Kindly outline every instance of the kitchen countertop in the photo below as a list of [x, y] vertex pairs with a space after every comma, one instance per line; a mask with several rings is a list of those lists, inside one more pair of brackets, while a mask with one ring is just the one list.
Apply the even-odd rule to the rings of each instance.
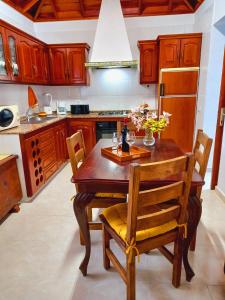
[[122, 120], [128, 116], [126, 115], [100, 115], [97, 113], [93, 113], [78, 115], [73, 115], [69, 114], [63, 115], [57, 115], [57, 116], [42, 123], [32, 124], [20, 124], [19, 126], [12, 128], [6, 130], [0, 131], [0, 134], [26, 134], [45, 127], [49, 125], [65, 119], [84, 119], [96, 121], [108, 121], [106, 120], [114, 121], [118, 121]]

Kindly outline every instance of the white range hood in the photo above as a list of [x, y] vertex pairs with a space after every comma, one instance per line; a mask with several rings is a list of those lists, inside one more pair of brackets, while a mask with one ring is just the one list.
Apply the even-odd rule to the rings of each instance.
[[132, 55], [126, 29], [121, 7], [120, 0], [102, 0], [102, 2], [98, 21], [91, 58], [89, 62], [85, 64], [86, 67], [97, 68], [137, 67], [137, 61], [132, 59]]

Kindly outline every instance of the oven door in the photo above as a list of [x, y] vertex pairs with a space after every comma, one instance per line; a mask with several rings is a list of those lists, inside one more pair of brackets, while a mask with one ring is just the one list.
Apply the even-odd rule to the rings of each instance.
[[1, 109], [0, 107], [0, 130], [3, 129], [9, 128], [12, 124], [14, 120], [15, 116], [14, 117], [14, 112], [9, 108], [3, 108]]
[[113, 134], [113, 132], [116, 132], [117, 130], [117, 122], [115, 121], [106, 121], [102, 122], [96, 122], [96, 141], [97, 141], [102, 138], [112, 138]]

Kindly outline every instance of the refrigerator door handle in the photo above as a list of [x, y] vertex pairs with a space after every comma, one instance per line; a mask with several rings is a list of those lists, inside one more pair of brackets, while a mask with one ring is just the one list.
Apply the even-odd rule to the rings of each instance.
[[160, 85], [160, 95], [161, 97], [165, 95], [164, 90], [165, 92], [165, 86], [162, 82]]

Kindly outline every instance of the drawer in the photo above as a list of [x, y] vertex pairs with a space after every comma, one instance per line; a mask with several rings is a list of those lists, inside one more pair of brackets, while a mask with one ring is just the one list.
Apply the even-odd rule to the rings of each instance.
[[44, 171], [44, 180], [45, 182], [57, 171], [58, 167], [56, 163], [52, 165], [45, 170]]

